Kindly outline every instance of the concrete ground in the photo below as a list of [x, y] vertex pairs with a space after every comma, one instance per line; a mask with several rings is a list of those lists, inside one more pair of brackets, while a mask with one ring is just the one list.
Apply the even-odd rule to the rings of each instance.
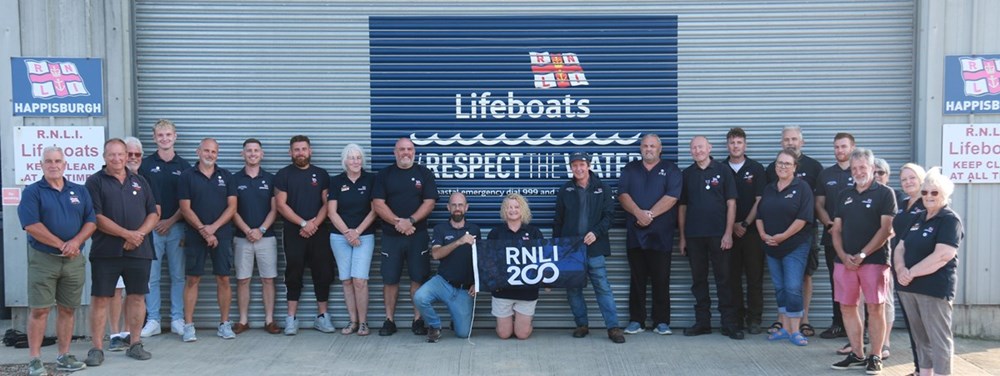
[[[80, 375], [119, 375], [137, 373], [147, 375], [297, 375], [301, 374], [360, 375], [637, 375], [664, 374], [693, 375], [863, 375], [865, 370], [834, 371], [828, 365], [843, 358], [833, 352], [847, 342], [843, 339], [827, 340], [812, 337], [809, 346], [799, 348], [785, 341], [770, 343], [764, 334], [749, 336], [743, 341], [732, 340], [715, 332], [711, 335], [684, 338], [679, 327], [672, 336], [662, 336], [647, 332], [627, 336], [627, 344], [613, 344], [602, 329], [596, 329], [585, 339], [571, 338], [571, 330], [547, 329], [536, 331], [530, 340], [499, 340], [489, 329], [476, 329], [470, 340], [456, 338], [452, 332], [446, 330], [440, 343], [430, 344], [403, 327], [394, 337], [378, 337], [376, 328], [369, 337], [326, 334], [309, 329], [302, 329], [297, 336], [270, 335], [258, 327], [242, 334], [236, 340], [222, 340], [215, 335], [215, 329], [199, 329], [197, 343], [183, 343], [177, 335], [167, 333], [145, 339], [145, 348], [153, 354], [153, 359], [142, 362], [127, 358], [124, 352], [106, 352], [105, 364], [85, 370]], [[1000, 341], [956, 339], [953, 375], [1000, 375]], [[886, 361], [883, 375], [904, 375], [913, 370], [906, 331], [894, 330], [892, 356]], [[17, 373], [11, 365], [28, 363], [28, 350], [0, 346], [0, 370]], [[90, 346], [89, 340], [72, 344], [72, 353], [83, 360]], [[57, 350], [55, 345], [43, 348], [43, 362], [53, 363]]]

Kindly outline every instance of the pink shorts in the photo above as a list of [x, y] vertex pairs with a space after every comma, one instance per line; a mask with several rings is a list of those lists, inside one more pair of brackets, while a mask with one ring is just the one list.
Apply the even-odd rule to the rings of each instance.
[[866, 304], [881, 304], [891, 299], [889, 292], [891, 277], [888, 265], [870, 264], [863, 264], [856, 270], [848, 270], [842, 263], [835, 263], [833, 276], [834, 282], [834, 300], [843, 305], [858, 305], [860, 296], [863, 292]]

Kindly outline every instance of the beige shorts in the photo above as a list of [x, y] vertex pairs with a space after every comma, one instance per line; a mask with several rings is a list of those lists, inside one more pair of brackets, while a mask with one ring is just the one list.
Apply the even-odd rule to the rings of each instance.
[[523, 315], [532, 316], [534, 315], [537, 300], [525, 301], [527, 300], [518, 300], [493, 297], [492, 300], [492, 315], [498, 318], [503, 318], [513, 316], [515, 311]]
[[237, 279], [247, 279], [252, 277], [254, 261], [256, 260], [259, 274], [261, 278], [273, 278], [277, 277], [277, 242], [276, 237], [272, 236], [263, 238], [254, 243], [249, 242], [246, 238], [238, 237], [234, 237], [234, 260]]

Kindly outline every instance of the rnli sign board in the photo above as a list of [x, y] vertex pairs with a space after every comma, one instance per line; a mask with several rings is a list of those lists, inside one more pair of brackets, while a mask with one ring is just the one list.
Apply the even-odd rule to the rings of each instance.
[[942, 136], [942, 172], [956, 183], [1000, 183], [1000, 124], [944, 124]]
[[11, 58], [13, 97], [13, 112], [15, 116], [72, 116], [79, 117], [102, 116], [104, 107], [102, 67], [102, 59], [76, 58]]
[[945, 64], [945, 81], [944, 114], [1000, 114], [1000, 70], [1000, 55], [977, 55], [975, 56], [947, 56]]
[[641, 136], [656, 132], [664, 142], [664, 159], [677, 159], [677, 16], [450, 16], [446, 17], [373, 17], [369, 20], [371, 67], [371, 128], [373, 164], [377, 170], [394, 162], [392, 148], [399, 137], [409, 137], [415, 145], [416, 161], [435, 173], [441, 197], [459, 190], [469, 196], [471, 217], [476, 218], [477, 202], [490, 202], [483, 214], [488, 220], [495, 220], [500, 197], [508, 193], [520, 193], [531, 200], [532, 210], [550, 218], [556, 189], [570, 177], [569, 155], [576, 150], [591, 154], [590, 166], [598, 178], [614, 187], [625, 163], [639, 158]]
[[65, 178], [75, 183], [84, 184], [89, 176], [101, 169], [104, 163], [103, 156], [104, 128], [92, 126], [52, 126], [36, 127], [20, 126], [13, 129], [15, 154], [14, 163], [15, 185], [27, 185], [42, 179], [44, 175], [43, 164], [43, 156], [45, 148], [52, 146], [61, 147], [66, 165], [64, 173]]

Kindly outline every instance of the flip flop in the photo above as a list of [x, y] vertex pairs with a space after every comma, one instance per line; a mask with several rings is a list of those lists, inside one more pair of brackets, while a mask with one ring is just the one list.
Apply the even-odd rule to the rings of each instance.
[[780, 322], [773, 322], [767, 331], [769, 334], [773, 334], [783, 329], [783, 324]]
[[815, 335], [815, 329], [811, 325], [807, 323], [802, 323], [799, 328], [799, 332], [803, 335], [807, 337], [811, 337]]

